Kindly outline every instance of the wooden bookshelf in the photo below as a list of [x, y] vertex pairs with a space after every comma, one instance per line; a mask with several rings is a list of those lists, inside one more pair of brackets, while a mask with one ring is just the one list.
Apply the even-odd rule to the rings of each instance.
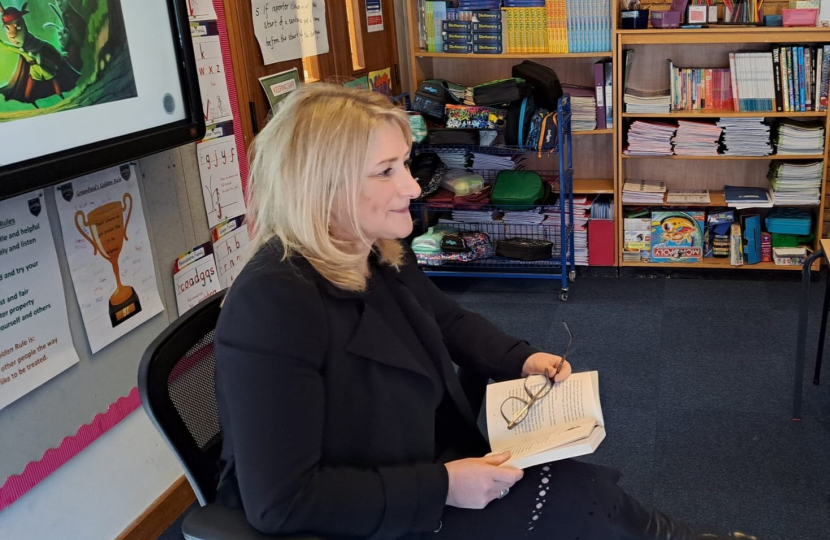
[[574, 181], [574, 185], [573, 190], [574, 194], [614, 194], [614, 182], [613, 178], [592, 179], [576, 178]]
[[414, 51], [413, 56], [420, 58], [430, 58], [449, 59], [472, 60], [513, 59], [523, 60], [528, 59], [572, 58], [610, 58], [614, 55], [611, 51], [605, 52], [575, 53], [513, 53], [491, 54], [468, 54], [446, 53], [419, 51]]
[[[749, 117], [813, 119], [820, 121], [825, 127], [824, 153], [808, 155], [736, 156], [628, 156], [624, 154], [624, 131], [620, 128], [615, 139], [616, 151], [615, 178], [617, 215], [622, 216], [625, 208], [636, 206], [662, 207], [667, 209], [679, 207], [703, 208], [727, 206], [722, 192], [725, 184], [768, 188], [766, 172], [769, 162], [776, 160], [809, 161], [824, 160], [820, 201], [829, 203], [827, 160], [830, 147], [830, 122], [827, 112], [747, 112], [725, 111], [680, 111], [657, 114], [624, 113], [623, 84], [623, 50], [634, 49], [634, 57], [628, 85], [645, 90], [655, 90], [668, 87], [668, 60], [682, 67], [728, 67], [728, 52], [745, 51], [769, 51], [773, 45], [802, 44], [830, 44], [830, 28], [782, 28], [722, 26], [702, 29], [668, 29], [616, 30], [615, 35], [614, 121], [616, 126], [622, 126], [636, 119], [662, 119], [668, 121], [687, 119], [743, 118]], [[666, 204], [647, 205], [622, 202], [622, 187], [627, 179], [665, 181], [668, 189], [709, 189], [710, 204]], [[620, 267], [741, 270], [800, 271], [802, 266], [780, 266], [770, 263], [732, 267], [728, 259], [706, 258], [698, 263], [668, 263], [624, 262], [621, 256], [624, 235], [623, 220], [617, 219], [617, 244], [620, 248]], [[813, 212], [815, 240], [814, 248], [818, 249], [825, 217], [824, 204], [803, 207]], [[758, 213], [765, 215], [768, 209], [758, 209]]]
[[572, 131], [572, 136], [581, 135], [600, 135], [613, 134], [615, 130], [611, 129], [594, 129], [596, 130], [578, 131]]

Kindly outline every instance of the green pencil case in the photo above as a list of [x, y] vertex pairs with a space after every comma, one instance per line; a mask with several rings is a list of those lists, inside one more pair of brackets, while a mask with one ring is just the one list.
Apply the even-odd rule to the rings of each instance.
[[491, 202], [496, 205], [534, 205], [543, 201], [545, 194], [545, 188], [541, 176], [533, 171], [499, 171], [491, 195]]

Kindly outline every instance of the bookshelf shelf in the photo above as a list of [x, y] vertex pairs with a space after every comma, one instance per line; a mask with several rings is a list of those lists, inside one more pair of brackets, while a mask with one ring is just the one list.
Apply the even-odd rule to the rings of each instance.
[[779, 155], [757, 156], [733, 156], [729, 155], [709, 156], [688, 156], [684, 155], [680, 156], [676, 155], [664, 156], [643, 156], [627, 155], [623, 154], [622, 158], [627, 160], [634, 159], [650, 159], [673, 160], [744, 160], [813, 160], [815, 161], [824, 159], [824, 154], [798, 155]]
[[616, 30], [619, 43], [623, 46], [632, 45], [699, 44], [764, 43], [775, 44], [798, 43], [817, 43], [830, 41], [830, 28], [794, 27], [777, 27], [773, 29], [769, 27], [746, 27], [725, 26], [700, 29], [656, 29], [632, 30]]
[[781, 270], [799, 271], [803, 268], [800, 266], [787, 266], [777, 265], [771, 262], [764, 263], [764, 262], [752, 265], [732, 266], [729, 258], [704, 258], [701, 262], [694, 262], [662, 263], [640, 262], [631, 262], [621, 261], [621, 266], [626, 267], [639, 267], [668, 269], [679, 268], [721, 269], [732, 270], [772, 270], [776, 271]]
[[578, 178], [573, 180], [573, 194], [614, 194], [614, 182], [613, 178], [589, 179], [580, 179]]
[[596, 130], [580, 131], [572, 131], [572, 135], [576, 136], [577, 135], [598, 135], [613, 134], [615, 130], [611, 129], [594, 129]]
[[[661, 204], [651, 204], [645, 205], [642, 203], [621, 202], [623, 207], [641, 207], [643, 206], [658, 207], [732, 207], [726, 203], [724, 191], [720, 190], [709, 190], [710, 203], [670, 203], [664, 200]], [[820, 205], [801, 205], [788, 204], [775, 206], [798, 206], [806, 208], [815, 207]], [[573, 192], [577, 193], [576, 188]]]
[[564, 53], [513, 53], [491, 54], [465, 54], [443, 53], [421, 51], [413, 52], [414, 57], [422, 58], [457, 59], [470, 60], [519, 59], [519, 60], [530, 59], [571, 58], [609, 58], [613, 56], [613, 52]]
[[780, 117], [791, 118], [818, 118], [827, 116], [827, 112], [817, 112], [813, 111], [805, 112], [736, 112], [732, 110], [724, 111], [716, 111], [709, 110], [705, 111], [679, 111], [668, 113], [654, 113], [648, 114], [626, 113], [622, 113], [622, 118], [675, 118], [679, 119], [692, 118], [762, 118]]

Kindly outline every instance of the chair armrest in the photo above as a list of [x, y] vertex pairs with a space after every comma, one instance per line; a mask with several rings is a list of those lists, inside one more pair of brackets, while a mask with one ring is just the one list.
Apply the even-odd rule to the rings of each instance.
[[183, 521], [182, 530], [185, 540], [322, 540], [316, 537], [305, 535], [275, 536], [265, 535], [257, 531], [248, 523], [243, 510], [219, 505], [208, 505], [191, 510]]

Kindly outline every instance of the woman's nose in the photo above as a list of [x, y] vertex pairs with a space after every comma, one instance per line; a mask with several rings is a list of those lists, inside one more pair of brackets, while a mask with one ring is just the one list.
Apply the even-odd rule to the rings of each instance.
[[405, 181], [405, 187], [404, 185], [405, 193], [409, 199], [413, 199], [417, 198], [421, 194], [421, 190], [420, 186], [417, 181], [408, 170], [407, 173], [407, 178]]

